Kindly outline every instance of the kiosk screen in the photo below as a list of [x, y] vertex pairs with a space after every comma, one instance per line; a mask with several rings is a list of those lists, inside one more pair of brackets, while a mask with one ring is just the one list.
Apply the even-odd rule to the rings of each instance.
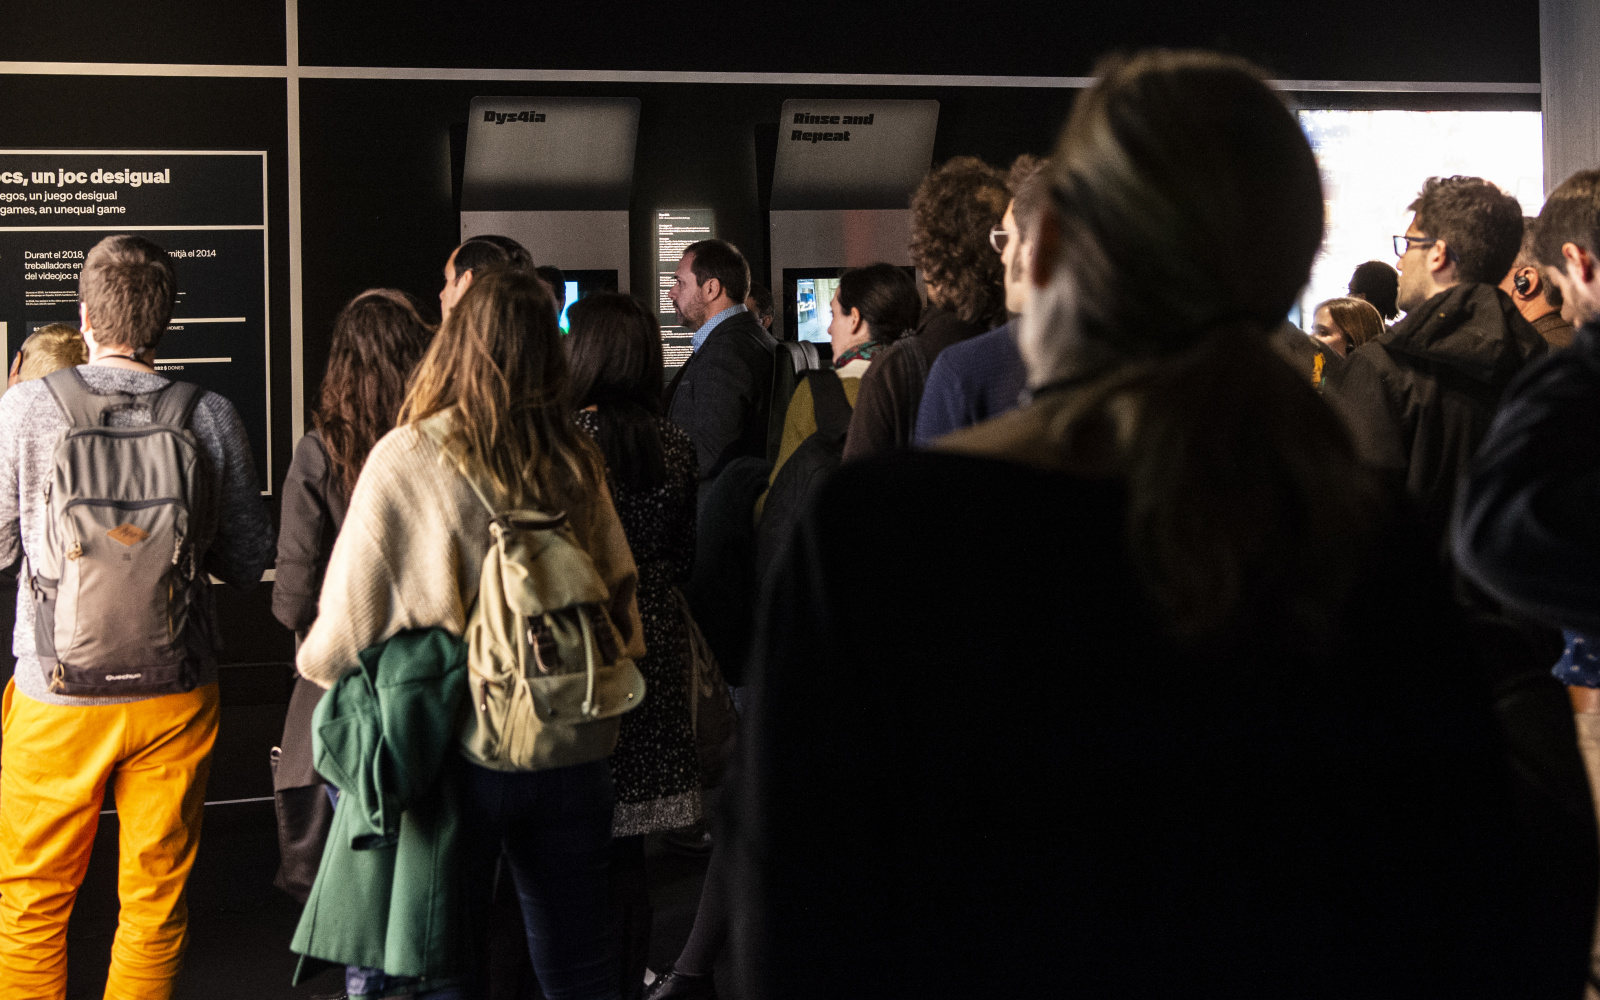
[[565, 302], [559, 320], [559, 327], [564, 334], [570, 330], [568, 312], [573, 304], [590, 293], [598, 291], [616, 291], [618, 287], [618, 271], [613, 269], [609, 270], [585, 270], [563, 269], [565, 281]]
[[838, 284], [838, 277], [799, 278], [796, 282], [794, 305], [796, 319], [795, 328], [797, 341], [825, 342], [829, 340], [829, 326], [832, 320], [831, 303]]
[[[823, 343], [830, 342], [829, 328], [832, 320], [832, 301], [841, 277], [849, 268], [842, 267], [785, 269], [783, 275], [784, 334], [787, 339]], [[915, 268], [903, 267], [907, 274], [915, 278]]]

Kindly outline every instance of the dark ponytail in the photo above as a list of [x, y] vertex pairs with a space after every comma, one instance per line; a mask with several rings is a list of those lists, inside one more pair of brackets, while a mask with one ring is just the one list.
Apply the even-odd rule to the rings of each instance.
[[1281, 624], [1316, 633], [1332, 620], [1340, 597], [1353, 574], [1348, 543], [1366, 530], [1371, 494], [1342, 423], [1305, 380], [1270, 349], [1261, 330], [1244, 325], [1216, 329], [1187, 351], [1152, 366], [1142, 385], [1124, 460], [1129, 499], [1128, 526], [1131, 554], [1176, 635], [1193, 638], [1213, 634], [1267, 606], [1290, 617]]
[[920, 319], [921, 301], [914, 279], [901, 268], [887, 263], [876, 263], [844, 271], [839, 280], [838, 297], [840, 307], [847, 312], [857, 308], [868, 326], [871, 340], [886, 344], [915, 329]]
[[1075, 372], [1085, 382], [1058, 429], [1063, 448], [1084, 450], [1084, 441], [1098, 441], [1106, 468], [1124, 478], [1128, 493], [1128, 543], [1133, 560], [1174, 636], [1195, 641], [1264, 620], [1315, 631], [1336, 613], [1363, 547], [1376, 497], [1340, 421], [1312, 388], [1271, 350], [1267, 339], [1304, 285], [1322, 235], [1322, 200], [1315, 160], [1293, 116], [1255, 68], [1240, 60], [1202, 53], [1153, 52], [1105, 66], [1096, 85], [1079, 98], [1050, 168], [1056, 202], [1056, 275], [1029, 314], [1035, 385]]

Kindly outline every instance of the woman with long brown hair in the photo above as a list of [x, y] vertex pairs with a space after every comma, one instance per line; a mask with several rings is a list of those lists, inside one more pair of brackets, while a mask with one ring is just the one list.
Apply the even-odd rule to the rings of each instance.
[[1077, 101], [1048, 168], [1053, 197], [1040, 221], [1020, 345], [1030, 373], [1031, 404], [945, 439], [939, 452], [904, 453], [842, 467], [802, 518], [768, 584], [725, 839], [734, 856], [736, 956], [750, 994], [773, 1000], [818, 996], [1437, 997], [1576, 996], [1583, 988], [1595, 897], [1594, 830], [1534, 853], [1489, 691], [1474, 672], [1433, 544], [1359, 462], [1341, 420], [1268, 341], [1306, 282], [1322, 235], [1323, 206], [1316, 160], [1294, 116], [1253, 65], [1216, 54], [1155, 51], [1105, 63]]
[[1312, 337], [1325, 343], [1343, 357], [1368, 342], [1382, 335], [1384, 328], [1381, 315], [1371, 303], [1358, 297], [1347, 296], [1333, 298], [1319, 304], [1314, 311]]
[[[433, 328], [421, 317], [416, 299], [396, 289], [370, 289], [353, 298], [336, 318], [313, 428], [298, 442], [283, 487], [272, 609], [279, 621], [302, 638], [315, 619], [322, 575], [364, 462], [375, 443], [394, 426], [405, 395], [406, 382], [433, 337]], [[297, 676], [273, 773], [275, 799], [279, 815], [280, 865], [275, 884], [304, 903], [314, 878], [333, 811], [312, 761], [311, 718], [324, 689]]]
[[[397, 426], [370, 451], [322, 584], [321, 612], [297, 655], [300, 674], [326, 687], [357, 666], [359, 653], [406, 630], [437, 628], [459, 637], [465, 632], [491, 537], [489, 507], [564, 513], [577, 544], [588, 554], [610, 597], [609, 615], [621, 636], [622, 655], [636, 660], [644, 655], [634, 563], [608, 492], [599, 451], [572, 422], [568, 367], [549, 290], [531, 274], [506, 268], [479, 276], [453, 309], [412, 378]], [[473, 948], [486, 948], [490, 931], [484, 926], [496, 863], [503, 853], [521, 901], [532, 964], [548, 997], [617, 997], [614, 918], [607, 881], [613, 807], [612, 783], [606, 760], [536, 771], [490, 770], [457, 753], [449, 766], [458, 791], [462, 838], [460, 884]], [[482, 975], [481, 961], [468, 974]]]

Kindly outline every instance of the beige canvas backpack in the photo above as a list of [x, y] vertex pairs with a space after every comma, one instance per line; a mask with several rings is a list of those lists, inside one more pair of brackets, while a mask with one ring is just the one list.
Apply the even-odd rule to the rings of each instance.
[[[645, 698], [645, 681], [632, 660], [622, 655], [620, 638], [609, 614], [610, 593], [588, 554], [579, 544], [565, 514], [528, 510], [498, 511], [474, 476], [464, 477], [491, 516], [490, 539], [466, 633], [471, 713], [464, 721], [459, 740], [468, 757], [490, 770], [535, 771], [591, 762], [609, 756], [615, 748], [622, 714], [639, 706]], [[430, 420], [422, 426], [437, 440], [442, 439], [443, 425]]]

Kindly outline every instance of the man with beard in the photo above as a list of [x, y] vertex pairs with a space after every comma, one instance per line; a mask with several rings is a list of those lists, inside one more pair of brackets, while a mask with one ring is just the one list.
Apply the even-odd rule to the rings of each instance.
[[696, 448], [700, 480], [710, 481], [733, 459], [744, 456], [765, 456], [775, 341], [743, 305], [750, 286], [750, 268], [739, 250], [725, 241], [713, 239], [696, 242], [685, 249], [668, 294], [681, 322], [693, 331], [693, 354], [669, 387], [666, 405], [669, 419], [690, 434]]
[[1546, 275], [1536, 255], [1535, 248], [1537, 218], [1525, 218], [1524, 238], [1517, 258], [1498, 286], [1517, 306], [1519, 311], [1554, 350], [1570, 346], [1574, 338], [1574, 325], [1562, 316], [1564, 301], [1558, 284]]
[[1479, 177], [1430, 178], [1408, 210], [1415, 213], [1404, 235], [1394, 237], [1399, 272], [1398, 305], [1407, 315], [1384, 334], [1352, 352], [1333, 395], [1346, 416], [1362, 459], [1400, 478], [1432, 525], [1443, 533], [1459, 481], [1488, 428], [1507, 385], [1528, 361], [1547, 353], [1546, 343], [1497, 285], [1520, 252], [1524, 219], [1516, 199]]

